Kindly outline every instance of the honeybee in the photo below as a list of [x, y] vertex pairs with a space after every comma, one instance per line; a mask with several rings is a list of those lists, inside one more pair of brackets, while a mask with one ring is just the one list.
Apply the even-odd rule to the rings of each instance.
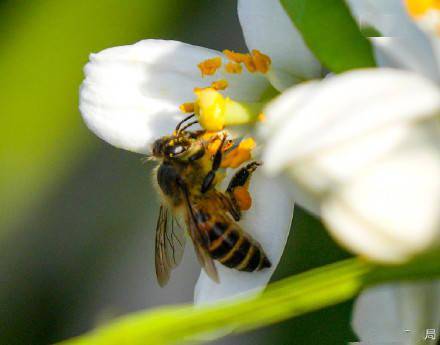
[[[153, 143], [152, 158], [160, 163], [154, 172], [155, 184], [162, 200], [156, 227], [155, 252], [155, 263], [157, 279], [160, 286], [164, 286], [168, 281], [172, 270], [180, 263], [185, 245], [185, 229], [193, 243], [199, 262], [210, 278], [219, 283], [218, 273], [214, 264], [214, 260], [230, 268], [248, 272], [259, 271], [272, 265], [259, 243], [243, 230], [237, 222], [242, 218], [242, 210], [233, 192], [238, 188], [247, 188], [252, 174], [261, 163], [253, 161], [237, 171], [230, 181], [226, 191], [220, 191], [217, 187], [222, 178], [220, 170], [223, 155], [229, 150], [233, 150], [237, 143], [232, 140], [227, 140], [227, 135], [222, 133], [207, 139], [204, 130], [191, 131], [187, 130], [195, 121], [184, 124], [195, 115], [190, 115], [178, 124], [172, 135], [159, 138]], [[220, 141], [220, 144], [214, 153], [209, 152], [208, 145], [215, 140]]]

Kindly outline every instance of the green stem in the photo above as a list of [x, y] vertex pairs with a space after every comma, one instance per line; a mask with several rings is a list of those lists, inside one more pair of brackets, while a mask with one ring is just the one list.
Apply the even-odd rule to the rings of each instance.
[[403, 266], [379, 267], [358, 259], [351, 259], [318, 268], [271, 284], [264, 292], [236, 300], [203, 307], [185, 306], [158, 309], [134, 314], [124, 317], [81, 337], [69, 340], [60, 344], [66, 345], [125, 344], [180, 344], [185, 341], [200, 342], [208, 335], [210, 340], [231, 332], [237, 333], [267, 325], [345, 301], [357, 295], [361, 289], [379, 283], [402, 279], [426, 279], [440, 276], [440, 261], [437, 254], [416, 260]]

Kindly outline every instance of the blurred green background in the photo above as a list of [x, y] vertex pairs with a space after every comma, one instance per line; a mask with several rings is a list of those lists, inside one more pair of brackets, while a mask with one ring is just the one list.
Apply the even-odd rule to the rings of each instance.
[[[236, 0], [110, 0], [42, 1], [0, 0], [0, 113], [2, 122], [0, 133], [0, 344], [47, 344], [79, 334], [114, 317], [137, 310], [167, 304], [191, 301], [194, 286], [199, 270], [192, 250], [187, 250], [183, 264], [176, 271], [167, 287], [161, 290], [155, 282], [153, 256], [154, 225], [158, 205], [150, 183], [151, 165], [142, 165], [138, 155], [116, 149], [96, 138], [84, 125], [78, 111], [78, 89], [83, 77], [82, 69], [90, 53], [112, 46], [133, 43], [144, 38], [162, 38], [179, 40], [216, 49], [246, 50], [236, 14]], [[354, 339], [349, 326], [351, 302], [244, 335], [227, 337], [214, 344], [341, 344]], [[293, 232], [275, 279], [347, 257], [329, 238], [317, 222], [297, 207], [294, 219]]]

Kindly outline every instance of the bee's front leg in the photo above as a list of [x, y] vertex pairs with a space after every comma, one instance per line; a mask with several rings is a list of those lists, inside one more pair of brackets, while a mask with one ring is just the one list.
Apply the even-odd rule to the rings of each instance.
[[220, 144], [220, 145], [217, 150], [213, 157], [213, 161], [211, 170], [208, 173], [205, 177], [202, 183], [201, 190], [202, 194], [208, 191], [211, 187], [215, 178], [217, 170], [219, 169], [222, 161], [222, 156], [223, 158], [222, 152], [223, 146], [227, 137], [228, 136], [224, 135]]
[[241, 211], [249, 209], [251, 205], [251, 198], [248, 191], [251, 176], [258, 166], [262, 165], [262, 162], [256, 161], [252, 161], [242, 168], [237, 171], [230, 181], [226, 192], [230, 198], [237, 209], [237, 213], [241, 215]]

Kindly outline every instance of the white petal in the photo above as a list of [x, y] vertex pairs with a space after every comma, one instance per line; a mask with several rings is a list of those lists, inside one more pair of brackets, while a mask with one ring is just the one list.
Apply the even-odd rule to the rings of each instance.
[[300, 34], [286, 13], [278, 0], [239, 0], [238, 5], [238, 14], [247, 46], [250, 50], [257, 49], [271, 57], [272, 61], [272, 69], [267, 76], [276, 89], [283, 90], [299, 81], [319, 77], [321, 74], [321, 65], [308, 48], [304, 42]]
[[266, 121], [260, 123], [258, 129], [260, 136], [267, 140], [277, 133], [277, 130], [281, 129], [289, 120], [292, 115], [292, 110], [301, 108], [305, 102], [308, 102], [316, 89], [321, 84], [317, 81], [310, 81], [299, 84], [295, 87], [289, 89], [284, 92], [282, 97], [277, 97], [274, 101], [270, 102], [263, 112], [268, 115]]
[[[295, 91], [280, 95], [266, 111], [268, 122], [274, 116], [288, 119], [267, 144], [263, 156], [266, 170], [275, 173], [279, 171], [288, 164], [303, 159], [310, 158], [324, 150], [336, 148], [349, 140], [392, 126], [404, 123], [419, 121], [440, 111], [440, 89], [426, 79], [412, 73], [388, 69], [366, 69], [345, 73], [325, 80], [308, 95], [308, 99], [304, 101], [305, 97], [300, 98], [301, 102], [291, 101]], [[286, 115], [274, 114], [283, 111]], [[363, 144], [367, 149], [371, 146]], [[293, 102], [293, 107], [287, 106]]]
[[440, 74], [437, 69], [439, 65], [436, 60], [431, 47], [414, 47], [412, 43], [409, 39], [402, 37], [376, 37], [371, 39], [374, 48], [377, 64], [382, 67], [392, 67], [414, 71], [437, 82], [440, 82]]
[[378, 64], [382, 67], [408, 68], [438, 82], [440, 81], [440, 66], [436, 60], [434, 55], [432, 46], [428, 36], [415, 24], [408, 14], [402, 0], [348, 0], [354, 13], [359, 19], [361, 23], [371, 25], [379, 30], [379, 32], [388, 39], [378, 38], [373, 39], [373, 44], [375, 51]]
[[272, 264], [272, 267], [258, 272], [241, 272], [228, 268], [216, 263], [220, 280], [220, 284], [215, 283], [202, 271], [195, 289], [195, 302], [199, 304], [215, 302], [222, 299], [236, 297], [246, 292], [252, 291], [256, 292], [265, 287], [277, 266], [284, 249], [290, 228], [293, 211], [293, 204], [282, 183], [275, 179], [268, 179], [257, 170], [252, 179], [250, 187], [253, 203], [252, 208], [244, 213], [244, 217], [240, 224], [244, 230], [250, 234], [261, 244]]
[[100, 137], [115, 146], [137, 152], [147, 152], [153, 140], [172, 131], [179, 120], [185, 116], [178, 109], [180, 104], [194, 100], [193, 87], [208, 86], [214, 80], [227, 79], [230, 85], [225, 94], [237, 100], [248, 101], [256, 101], [268, 86], [267, 82], [262, 75], [244, 72], [239, 75], [224, 74], [222, 68], [213, 76], [202, 78], [197, 64], [206, 59], [223, 55], [219, 52], [174, 41], [152, 40], [145, 40], [132, 45], [111, 48], [92, 55], [85, 69], [86, 78], [81, 87], [80, 98], [80, 110], [89, 128]]
[[440, 127], [438, 121], [434, 120], [414, 128], [411, 136], [386, 158], [371, 165], [366, 169], [325, 199], [322, 206], [322, 217], [334, 236], [352, 250], [375, 260], [396, 262], [403, 261], [416, 254], [439, 244], [440, 238], [440, 218], [439, 214], [440, 196]]
[[435, 329], [438, 338], [440, 318], [440, 281], [435, 282], [409, 283], [394, 283], [368, 289], [359, 296], [355, 304], [352, 325], [355, 331], [363, 343], [374, 344], [385, 344], [385, 343], [406, 345], [423, 343], [435, 345], [435, 341], [424, 340], [427, 329]]
[[352, 10], [355, 17], [357, 17], [362, 24], [370, 25], [378, 29], [383, 36], [408, 36], [413, 35], [416, 28], [409, 17], [404, 5], [404, 1], [400, 0], [347, 0]]

